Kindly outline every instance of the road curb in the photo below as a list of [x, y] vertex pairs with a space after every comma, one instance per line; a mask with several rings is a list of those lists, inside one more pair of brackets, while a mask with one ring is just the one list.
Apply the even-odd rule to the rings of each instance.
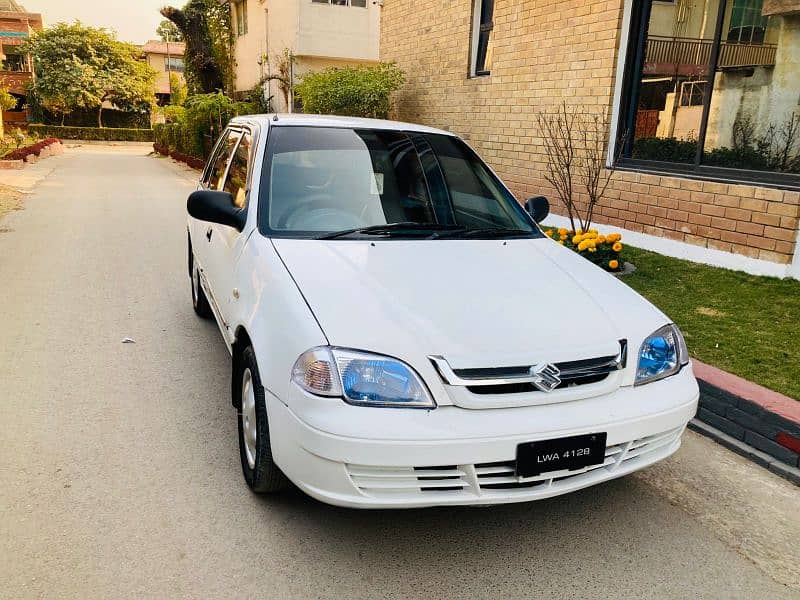
[[754, 462], [800, 487], [800, 469], [785, 464], [774, 457], [751, 446], [735, 438], [697, 418], [688, 423], [689, 428], [711, 439], [738, 454]]
[[751, 448], [792, 469], [800, 469], [800, 402], [734, 375], [698, 361], [694, 361], [694, 371], [700, 387], [700, 400], [696, 417], [702, 422]]

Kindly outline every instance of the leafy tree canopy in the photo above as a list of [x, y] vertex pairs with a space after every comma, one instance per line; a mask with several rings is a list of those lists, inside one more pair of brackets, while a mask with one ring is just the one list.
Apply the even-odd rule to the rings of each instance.
[[155, 72], [150, 66], [139, 60], [140, 51], [136, 46], [119, 41], [105, 30], [81, 25], [76, 22], [72, 24], [60, 23], [51, 28], [35, 33], [29, 40], [23, 50], [33, 56], [36, 76], [31, 85], [32, 95], [46, 108], [63, 116], [74, 110], [81, 108], [98, 110], [98, 126], [102, 127], [102, 104], [107, 101], [124, 111], [146, 111], [153, 105]]
[[233, 72], [230, 8], [227, 2], [216, 0], [189, 0], [182, 9], [169, 6], [162, 8], [160, 12], [180, 30], [186, 44], [185, 57], [185, 76], [190, 94], [214, 93], [220, 90], [232, 90]]
[[182, 32], [177, 27], [174, 23], [164, 18], [160, 23], [156, 30], [156, 33], [162, 41], [177, 42], [181, 42], [184, 40]]

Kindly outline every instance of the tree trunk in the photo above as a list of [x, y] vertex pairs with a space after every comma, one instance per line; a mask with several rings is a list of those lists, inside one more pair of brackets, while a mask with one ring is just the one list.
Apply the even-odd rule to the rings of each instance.
[[65, 123], [65, 119], [66, 113], [64, 112], [62, 112], [61, 125], [63, 127]]
[[103, 128], [102, 121], [102, 114], [103, 108], [102, 103], [99, 107], [98, 116], [98, 128]]

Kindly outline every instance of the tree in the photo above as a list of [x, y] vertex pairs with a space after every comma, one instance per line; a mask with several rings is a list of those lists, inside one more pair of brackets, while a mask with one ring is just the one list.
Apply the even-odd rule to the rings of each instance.
[[5, 89], [0, 86], [0, 141], [2, 141], [4, 137], [3, 111], [16, 107], [17, 102], [16, 98]]
[[[555, 113], [538, 113], [537, 120], [540, 134], [543, 141], [546, 163], [544, 179], [552, 185], [565, 208], [573, 231], [577, 230], [575, 220], [584, 233], [591, 227], [595, 209], [604, 197], [615, 171], [616, 159], [607, 165], [606, 144], [610, 123], [605, 115], [601, 116], [591, 109], [569, 106], [564, 101]], [[624, 135], [618, 146], [620, 152], [624, 144]]]
[[181, 77], [177, 73], [171, 72], [169, 74], [170, 88], [170, 105], [182, 106], [187, 98], [187, 86]]
[[29, 40], [23, 50], [33, 56], [36, 75], [30, 86], [31, 93], [45, 107], [62, 115], [62, 122], [65, 115], [78, 108], [98, 110], [98, 127], [102, 127], [103, 104], [108, 101], [123, 111], [146, 111], [154, 104], [154, 87], [155, 71], [147, 64], [139, 60], [140, 50], [131, 44], [120, 42], [103, 29], [82, 26], [78, 21], [71, 25], [60, 23], [53, 27], [34, 34]]
[[160, 22], [160, 23], [156, 30], [156, 32], [160, 39], [165, 42], [181, 42], [184, 40], [183, 35], [173, 22], [165, 19]]
[[230, 22], [230, 11], [228, 3], [221, 3], [217, 0], [191, 0], [181, 9], [167, 6], [161, 9], [161, 14], [174, 24], [181, 33], [186, 44], [185, 55], [185, 76], [190, 94], [211, 93], [232, 88], [233, 73], [231, 51], [232, 46]]
[[302, 82], [295, 87], [295, 91], [301, 99], [304, 112], [375, 118], [386, 118], [391, 108], [391, 94], [405, 82], [405, 73], [393, 63], [381, 63], [371, 67], [362, 66], [354, 67], [332, 67], [319, 72], [308, 73], [303, 76]]

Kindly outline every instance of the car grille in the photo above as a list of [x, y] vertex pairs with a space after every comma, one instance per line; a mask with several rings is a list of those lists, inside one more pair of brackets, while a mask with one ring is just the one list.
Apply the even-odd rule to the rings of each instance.
[[363, 493], [369, 495], [384, 495], [418, 493], [484, 494], [496, 490], [528, 490], [539, 487], [549, 488], [585, 475], [590, 472], [602, 469], [612, 472], [624, 465], [645, 461], [649, 454], [673, 445], [679, 438], [684, 428], [680, 427], [669, 431], [606, 447], [604, 463], [573, 471], [559, 471], [528, 478], [517, 478], [515, 460], [465, 465], [451, 465], [416, 467], [393, 467], [346, 464], [346, 469], [355, 486]]
[[[432, 356], [429, 357], [445, 382], [451, 385], [465, 386], [472, 394], [488, 395], [539, 392], [540, 390], [531, 381], [530, 366], [452, 369], [443, 357]], [[559, 373], [560, 384], [554, 389], [560, 389], [600, 382], [607, 378], [613, 373], [625, 368], [627, 356], [627, 340], [619, 340], [620, 349], [617, 355], [555, 363]]]

